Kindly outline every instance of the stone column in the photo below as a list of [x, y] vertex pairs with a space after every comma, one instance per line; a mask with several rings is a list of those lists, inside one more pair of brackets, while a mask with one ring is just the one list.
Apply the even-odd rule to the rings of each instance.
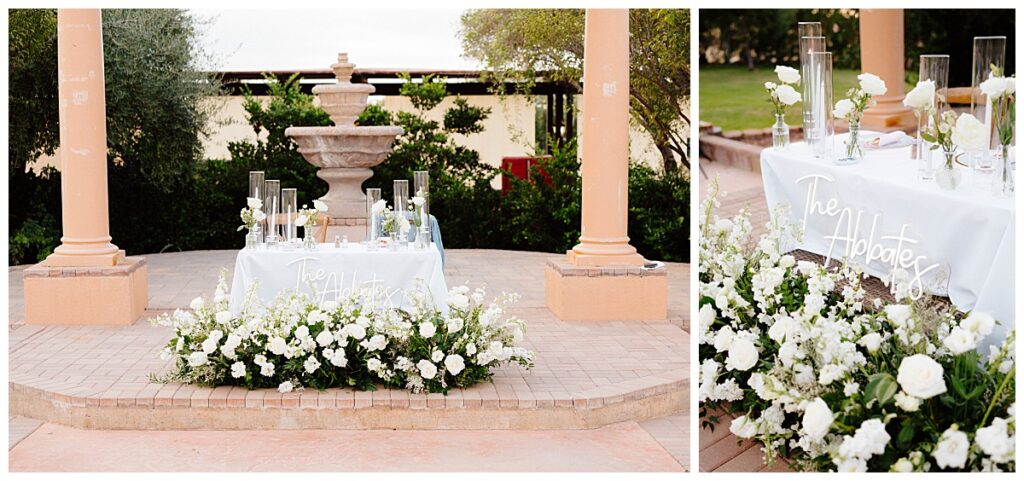
[[117, 264], [120, 257], [118, 248], [110, 241], [108, 216], [105, 87], [102, 44], [101, 15], [99, 10], [59, 9], [58, 14], [58, 58], [59, 126], [61, 161], [62, 224], [63, 230], [61, 244], [45, 262], [53, 266], [111, 266]]
[[[559, 319], [566, 320], [651, 320], [667, 318], [667, 272], [665, 268], [644, 269], [644, 259], [629, 242], [627, 234], [628, 213], [629, 105], [629, 10], [588, 9], [586, 15], [581, 135], [582, 139], [582, 230], [579, 244], [569, 251], [565, 259], [549, 261], [546, 266], [546, 304]], [[684, 206], [665, 206], [670, 209]]]
[[582, 224], [580, 242], [568, 254], [568, 261], [577, 265], [603, 266], [616, 265], [642, 265], [644, 260], [629, 243], [627, 234], [628, 214], [629, 108], [629, 22], [628, 10], [590, 9], [586, 14], [582, 116]]
[[904, 11], [900, 9], [862, 9], [859, 13], [862, 70], [877, 75], [885, 81], [888, 90], [885, 95], [875, 97], [877, 104], [866, 111], [862, 121], [862, 128], [886, 131], [914, 129], [916, 125], [912, 110], [902, 104], [904, 97], [904, 65], [905, 61], [904, 38]]
[[100, 10], [58, 9], [58, 71], [62, 213], [63, 241], [45, 261], [24, 271], [25, 321], [30, 324], [95, 325], [127, 325], [139, 319], [147, 304], [147, 268], [144, 257], [127, 257], [110, 241], [108, 216], [105, 90]]

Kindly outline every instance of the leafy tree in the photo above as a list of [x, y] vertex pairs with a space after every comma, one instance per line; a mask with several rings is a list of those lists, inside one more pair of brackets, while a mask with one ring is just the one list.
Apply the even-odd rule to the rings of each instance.
[[[580, 9], [484, 9], [467, 11], [461, 18], [462, 28], [460, 32], [464, 54], [483, 63], [490, 71], [489, 75], [500, 84], [506, 81], [517, 82], [527, 94], [538, 77], [544, 75], [549, 81], [565, 83], [581, 91], [584, 42], [585, 12]], [[685, 111], [690, 89], [689, 50], [689, 10], [658, 10], [630, 9], [631, 49], [630, 76], [631, 112], [633, 119], [649, 133], [662, 156], [665, 170], [678, 170], [680, 163], [688, 168], [689, 118]]]

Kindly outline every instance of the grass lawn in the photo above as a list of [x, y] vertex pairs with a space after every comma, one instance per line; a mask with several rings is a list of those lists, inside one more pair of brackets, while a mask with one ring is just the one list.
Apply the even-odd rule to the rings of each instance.
[[[727, 131], [770, 127], [774, 121], [768, 96], [763, 84], [768, 81], [779, 82], [772, 66], [750, 71], [742, 66], [705, 66], [700, 66], [699, 119], [713, 124]], [[844, 97], [847, 91], [857, 83], [856, 76], [861, 72], [853, 70], [833, 70], [833, 103]], [[797, 103], [787, 110], [786, 121], [791, 126], [801, 125], [801, 104]]]

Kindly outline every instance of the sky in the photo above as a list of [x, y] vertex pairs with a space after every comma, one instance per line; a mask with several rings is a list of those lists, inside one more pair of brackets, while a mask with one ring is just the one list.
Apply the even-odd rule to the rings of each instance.
[[335, 63], [338, 52], [347, 51], [351, 62], [362, 68], [388, 68], [477, 69], [480, 65], [461, 57], [462, 50], [458, 34], [461, 9], [346, 9], [326, 10], [320, 9], [254, 10], [228, 9], [214, 10], [192, 9], [191, 13], [208, 21], [202, 39], [208, 53], [212, 54], [214, 64], [208, 67], [219, 71], [258, 70], [324, 69]]

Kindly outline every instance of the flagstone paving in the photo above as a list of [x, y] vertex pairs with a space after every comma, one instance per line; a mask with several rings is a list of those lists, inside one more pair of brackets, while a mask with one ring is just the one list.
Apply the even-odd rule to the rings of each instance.
[[[527, 321], [525, 346], [537, 352], [535, 367], [530, 372], [511, 366], [496, 370], [493, 382], [453, 391], [448, 395], [412, 395], [403, 391], [380, 390], [371, 394], [338, 389], [281, 394], [273, 390], [248, 391], [229, 387], [210, 389], [173, 383], [166, 385], [150, 383], [147, 376], [168, 370], [172, 361], [160, 361], [157, 353], [170, 337], [170, 330], [141, 321], [123, 328], [35, 326], [26, 325], [13, 313], [10, 328], [10, 356], [12, 407], [19, 406], [24, 412], [13, 412], [81, 427], [104, 427], [156, 429], [246, 428], [353, 427], [480, 428], [555, 427], [593, 427], [628, 419], [642, 419], [685, 408], [688, 389], [688, 334], [680, 327], [688, 324], [687, 306], [688, 264], [670, 264], [671, 311], [677, 322], [561, 322], [544, 305], [543, 264], [556, 254], [498, 251], [450, 250], [445, 271], [449, 287], [463, 282], [486, 283], [491, 291], [518, 291], [523, 298], [512, 313]], [[211, 294], [221, 267], [231, 272], [235, 251], [205, 251], [149, 255], [150, 315], [187, 305], [194, 296]], [[409, 410], [479, 408], [504, 414], [472, 420], [423, 416]], [[172, 408], [190, 408], [208, 417], [245, 408], [261, 418], [251, 425], [237, 419], [214, 419], [178, 412], [168, 419], [151, 420], [152, 416], [175, 412]], [[362, 417], [325, 420], [323, 413], [302, 411], [353, 409]], [[274, 418], [265, 410], [297, 409], [295, 418]], [[20, 278], [11, 283], [11, 301], [21, 298]], [[545, 408], [548, 415], [571, 416], [557, 419], [534, 415]], [[12, 267], [10, 276], [17, 277], [21, 270]]]

